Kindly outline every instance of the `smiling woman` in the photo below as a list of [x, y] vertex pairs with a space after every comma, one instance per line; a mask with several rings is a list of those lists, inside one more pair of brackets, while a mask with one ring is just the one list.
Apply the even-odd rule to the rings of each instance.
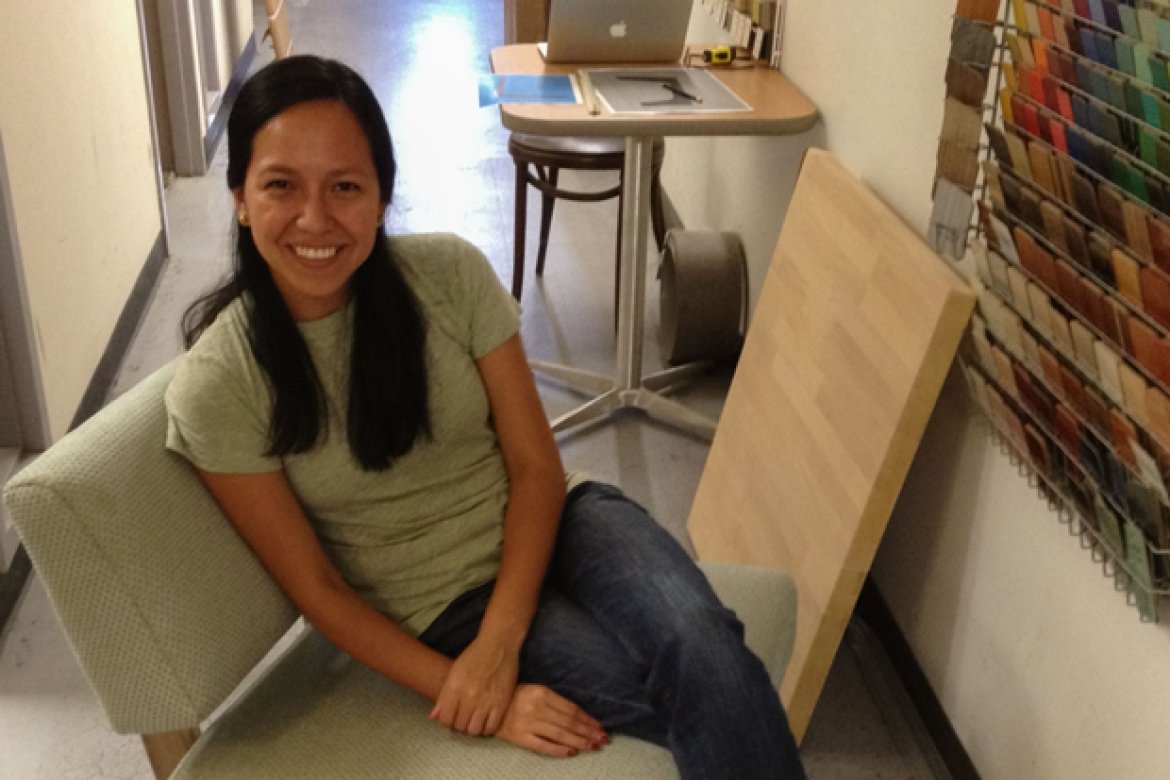
[[348, 298], [349, 278], [371, 253], [386, 205], [382, 200], [376, 172], [365, 136], [353, 113], [343, 103], [335, 101], [311, 101], [291, 107], [264, 124], [253, 140], [251, 161], [242, 186], [233, 190], [240, 224], [249, 231], [295, 321], [317, 320], [338, 310]]
[[228, 121], [229, 158], [226, 180], [237, 204], [235, 270], [226, 282], [193, 304], [183, 319], [189, 348], [224, 314], [236, 320], [263, 375], [258, 386], [272, 389], [269, 454], [286, 455], [306, 450], [317, 442], [329, 422], [321, 418], [327, 402], [308, 347], [297, 324], [323, 318], [346, 304], [355, 329], [349, 373], [363, 378], [349, 394], [349, 413], [341, 424], [357, 458], [368, 468], [385, 467], [429, 428], [422, 313], [378, 221], [393, 195], [397, 167], [389, 131], [376, 97], [358, 74], [340, 63], [303, 56], [278, 61], [257, 73], [244, 85]]
[[391, 199], [394, 165], [388, 129], [369, 87], [347, 66], [313, 57], [279, 59], [243, 85], [228, 123], [228, 178], [239, 220], [235, 274], [191, 311], [190, 346], [166, 391], [167, 446], [188, 460], [241, 537], [314, 628], [359, 662], [434, 701], [430, 719], [462, 733], [497, 737], [540, 753], [564, 757], [604, 747], [609, 729], [670, 747], [684, 777], [799, 778], [804, 776], [779, 698], [760, 659], [745, 646], [740, 620], [719, 602], [707, 580], [672, 536], [616, 488], [565, 472], [520, 342], [518, 308], [481, 252], [452, 234], [386, 236], [378, 224]]

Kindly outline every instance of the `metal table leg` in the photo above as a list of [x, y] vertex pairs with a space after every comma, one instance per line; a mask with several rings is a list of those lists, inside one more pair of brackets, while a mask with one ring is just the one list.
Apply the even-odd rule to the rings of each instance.
[[661, 391], [674, 387], [692, 378], [706, 368], [706, 364], [692, 364], [671, 368], [646, 377], [642, 377], [646, 259], [649, 222], [652, 136], [626, 138], [623, 178], [620, 293], [618, 317], [616, 369], [613, 379], [570, 367], [536, 361], [530, 363], [533, 369], [576, 391], [597, 396], [581, 406], [551, 421], [553, 430], [560, 431], [593, 420], [622, 408], [637, 408], [658, 421], [708, 439], [714, 435], [715, 422], [662, 395]]

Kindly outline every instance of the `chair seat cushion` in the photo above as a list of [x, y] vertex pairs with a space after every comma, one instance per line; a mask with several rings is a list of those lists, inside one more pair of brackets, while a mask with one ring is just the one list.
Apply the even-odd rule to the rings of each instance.
[[[554, 777], [569, 780], [612, 777], [675, 780], [679, 777], [669, 752], [661, 747], [620, 735], [600, 751], [564, 760], [541, 756], [497, 740], [471, 737], [453, 732], [427, 719], [431, 704], [424, 698], [388, 680], [348, 657], [310, 629], [201, 736], [172, 777], [176, 780], [211, 778], [218, 780], [376, 778], [511, 780]], [[747, 566], [704, 566], [717, 592], [748, 626], [748, 642], [777, 680], [787, 660], [794, 623], [795, 592], [786, 574]]]
[[427, 718], [431, 705], [425, 698], [394, 683], [354, 661], [311, 629], [278, 661], [274, 669], [257, 683], [236, 706], [228, 710], [203, 734], [172, 776], [173, 780], [256, 780], [267, 778], [318, 780], [325, 778], [359, 780], [378, 778], [512, 780], [519, 778], [597, 778], [614, 776], [678, 780], [669, 751], [628, 737], [617, 737], [600, 752], [580, 755], [568, 760], [541, 756], [498, 740], [471, 737], [451, 731]]

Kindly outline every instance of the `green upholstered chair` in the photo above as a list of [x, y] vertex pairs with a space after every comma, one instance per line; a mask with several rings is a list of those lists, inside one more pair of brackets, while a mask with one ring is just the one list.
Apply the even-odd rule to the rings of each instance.
[[[428, 701], [357, 664], [310, 628], [280, 643], [299, 616], [228, 523], [187, 463], [164, 448], [165, 420], [163, 393], [174, 368], [169, 366], [152, 375], [60, 441], [11, 480], [3, 495], [75, 652], [115, 732], [141, 734], [157, 777], [237, 779], [479, 778], [486, 779], [635, 777], [647, 780], [678, 777], [669, 754], [662, 748], [620, 736], [599, 752], [564, 760], [542, 757], [499, 741], [456, 734], [427, 719]], [[747, 625], [748, 643], [766, 663], [777, 686], [792, 647], [796, 590], [786, 574], [768, 569], [721, 565], [704, 568], [716, 589]], [[256, 672], [248, 674], [278, 643], [286, 649]]]

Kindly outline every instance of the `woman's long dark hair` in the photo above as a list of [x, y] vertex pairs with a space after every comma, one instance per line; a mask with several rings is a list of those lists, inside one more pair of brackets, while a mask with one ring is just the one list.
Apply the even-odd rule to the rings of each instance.
[[[380, 228], [371, 254], [352, 276], [349, 284], [353, 307], [353, 331], [346, 434], [353, 455], [367, 471], [385, 469], [430, 430], [425, 348], [425, 325], [420, 308], [397, 263], [388, 240]], [[243, 299], [251, 349], [267, 378], [272, 401], [268, 455], [284, 456], [313, 448], [328, 423], [325, 395], [308, 349], [253, 240], [250, 227], [237, 226], [234, 271], [224, 283], [195, 302], [183, 316], [183, 331], [189, 348], [219, 313], [236, 298]], [[341, 63], [310, 56], [297, 56], [272, 62], [242, 86], [227, 124], [229, 152], [227, 183], [234, 190], [244, 185], [255, 135], [269, 120], [296, 104], [315, 100], [338, 100], [352, 111], [367, 138], [377, 174], [382, 204], [391, 202], [396, 168], [389, 131], [376, 97], [358, 74]]]

